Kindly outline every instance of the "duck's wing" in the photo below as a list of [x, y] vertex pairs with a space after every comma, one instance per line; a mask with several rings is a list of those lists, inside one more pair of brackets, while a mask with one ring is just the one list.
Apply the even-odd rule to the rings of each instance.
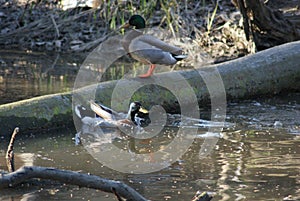
[[135, 51], [145, 49], [157, 49], [161, 50], [165, 52], [169, 52], [175, 55], [179, 55], [182, 54], [182, 49], [179, 47], [174, 46], [167, 43], [153, 36], [148, 34], [144, 34], [137, 37], [132, 40], [129, 47], [130, 49], [130, 51]]
[[95, 103], [94, 101], [90, 101], [90, 106], [92, 111], [94, 112], [100, 117], [107, 121], [113, 121], [120, 118], [120, 114], [109, 108], [103, 105]]
[[125, 34], [125, 35], [120, 41], [122, 45], [122, 46], [126, 52], [126, 53], [130, 53], [130, 46], [132, 42], [135, 39], [140, 36], [144, 34], [141, 31], [137, 30], [130, 30], [129, 32]]
[[159, 39], [150, 35], [147, 34], [139, 36], [132, 40], [129, 46], [129, 52], [132, 57], [137, 60], [143, 63], [153, 64], [172, 65], [173, 65], [179, 60], [186, 58], [186, 55], [182, 55], [182, 49], [178, 47], [170, 45]]

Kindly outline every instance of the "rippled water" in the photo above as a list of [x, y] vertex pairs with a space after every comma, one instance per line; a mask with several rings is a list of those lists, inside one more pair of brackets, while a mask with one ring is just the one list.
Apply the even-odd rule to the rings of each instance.
[[[197, 190], [207, 191], [213, 195], [215, 200], [300, 200], [300, 93], [292, 93], [271, 98], [266, 98], [228, 103], [226, 121], [235, 125], [228, 124], [210, 155], [205, 158], [199, 158], [199, 151], [205, 139], [199, 134], [187, 152], [179, 159], [168, 167], [156, 172], [145, 174], [127, 174], [112, 170], [106, 167], [93, 158], [83, 146], [76, 146], [72, 139], [76, 132], [73, 128], [58, 130], [45, 133], [25, 134], [20, 133], [15, 144], [15, 154], [16, 168], [26, 165], [46, 166], [94, 174], [106, 178], [119, 180], [128, 184], [150, 200], [190, 200]], [[4, 58], [2, 53], [1, 57], [6, 63], [1, 63], [0, 87], [1, 103], [8, 102], [48, 93], [71, 90], [78, 67], [76, 63], [70, 62], [60, 65], [66, 67], [58, 71], [56, 64], [52, 65], [55, 60], [55, 54], [41, 69], [31, 61], [28, 69], [28, 63], [23, 63], [13, 58], [15, 68], [8, 68], [6, 64], [8, 60]], [[116, 200], [113, 195], [96, 190], [54, 183], [50, 184], [45, 182], [37, 185], [25, 186], [0, 191], [0, 200]], [[6, 170], [5, 153], [9, 139], [1, 137], [0, 150], [0, 168]], [[169, 143], [170, 137], [164, 133], [157, 143]], [[168, 128], [169, 133], [176, 132], [176, 128]], [[49, 57], [44, 55], [44, 65]], [[115, 70], [111, 70], [111, 75], [116, 76]], [[121, 67], [121, 71], [125, 69]]]
[[[289, 200], [300, 200], [300, 118], [299, 107], [300, 94], [290, 94], [289, 96], [228, 104], [227, 122], [235, 123], [237, 126], [225, 129], [214, 150], [208, 157], [199, 159], [199, 150], [203, 142], [204, 138], [197, 138], [186, 154], [172, 165], [160, 171], [147, 174], [124, 174], [110, 169], [102, 165], [97, 161], [81, 146], [75, 146], [72, 138], [75, 132], [74, 130], [61, 130], [45, 134], [24, 136], [19, 136], [15, 148], [17, 168], [24, 164], [29, 165], [47, 166], [95, 174], [102, 177], [123, 181], [134, 188], [149, 200], [189, 200], [197, 190], [208, 191], [214, 195], [214, 200]], [[20, 200], [25, 197], [38, 200], [114, 200], [114, 196], [96, 190], [56, 184], [57, 185], [38, 187], [38, 186], [18, 188], [19, 190], [12, 189], [1, 191], [1, 200], [9, 199]], [[4, 161], [4, 152], [8, 139], [1, 146], [1, 169], [6, 169]]]

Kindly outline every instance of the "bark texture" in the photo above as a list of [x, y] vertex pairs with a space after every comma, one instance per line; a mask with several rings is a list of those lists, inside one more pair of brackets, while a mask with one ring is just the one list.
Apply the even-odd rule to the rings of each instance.
[[77, 172], [70, 171], [66, 170], [61, 170], [53, 168], [41, 167], [36, 166], [28, 167], [25, 166], [12, 173], [0, 175], [0, 188], [6, 188], [11, 187], [34, 178], [38, 178], [45, 179], [54, 180], [69, 184], [76, 185], [81, 187], [85, 187], [97, 189], [104, 191], [104, 192], [115, 193], [126, 199], [134, 201], [146, 201], [146, 199], [136, 191], [127, 185], [123, 183], [117, 181], [105, 179], [99, 177], [94, 175], [84, 174]]
[[238, 7], [243, 17], [244, 28], [247, 39], [253, 39], [256, 46], [257, 50], [262, 50], [282, 44], [294, 41], [300, 40], [300, 21], [298, 15], [298, 20], [294, 20], [296, 16], [284, 16], [283, 13], [278, 10], [273, 9], [267, 6], [263, 1], [259, 0], [233, 0], [234, 4]]
[[[148, 79], [132, 78], [108, 82], [99, 83], [99, 84], [82, 88], [75, 92], [60, 94], [49, 95], [13, 103], [2, 105], [0, 107], [0, 129], [3, 135], [9, 135], [15, 127], [19, 127], [23, 132], [48, 128], [61, 127], [65, 125], [73, 123], [72, 112], [72, 100], [87, 99], [93, 91], [95, 100], [99, 101], [108, 106], [112, 105], [112, 99], [116, 110], [122, 110], [125, 98], [131, 97], [132, 99], [141, 101], [146, 108], [156, 105], [161, 105], [168, 113], [180, 113], [180, 108], [186, 105], [195, 104], [190, 97], [195, 96], [200, 107], [209, 106], [212, 100], [220, 100], [226, 103], [226, 100], [233, 100], [254, 98], [264, 96], [272, 96], [276, 94], [300, 90], [300, 41], [298, 41], [271, 48], [245, 57], [227, 62], [198, 69], [157, 74]], [[158, 86], [157, 83], [164, 83], [178, 88], [173, 88], [179, 97], [187, 97], [181, 101], [177, 100], [173, 93], [165, 87]], [[187, 90], [182, 83], [187, 83], [192, 90]], [[131, 91], [137, 86], [143, 86], [134, 93]], [[113, 92], [118, 94], [119, 99], [112, 97]], [[82, 96], [78, 98], [78, 94]]]

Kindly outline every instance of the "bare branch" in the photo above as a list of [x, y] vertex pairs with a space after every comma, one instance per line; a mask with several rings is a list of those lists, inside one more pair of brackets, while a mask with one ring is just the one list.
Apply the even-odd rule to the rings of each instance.
[[52, 14], [50, 16], [54, 26], [56, 30], [57, 36], [59, 39], [60, 35], [59, 30], [55, 20]]
[[11, 137], [10, 144], [9, 142], [8, 148], [6, 154], [6, 161], [9, 173], [10, 172], [14, 172], [15, 168], [14, 167], [14, 153], [13, 151], [14, 143], [16, 136], [19, 131], [19, 129], [20, 128], [16, 127], [13, 132], [12, 136]]
[[94, 175], [82, 174], [82, 173], [65, 170], [61, 170], [53, 168], [49, 168], [36, 166], [25, 166], [14, 172], [2, 175], [0, 175], [0, 189], [14, 186], [30, 179], [35, 178], [47, 179], [59, 181], [68, 184], [77, 185], [81, 187], [93, 188], [101, 190], [105, 192], [117, 194], [118, 195], [129, 200], [136, 201], [146, 201], [147, 199], [145, 198], [132, 188], [125, 184], [118, 181], [104, 179]]

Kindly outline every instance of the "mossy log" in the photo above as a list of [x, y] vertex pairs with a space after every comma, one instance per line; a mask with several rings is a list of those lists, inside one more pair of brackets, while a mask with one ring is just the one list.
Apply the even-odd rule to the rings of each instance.
[[71, 115], [72, 93], [62, 93], [56, 94], [42, 96], [2, 105], [0, 105], [0, 135], [9, 136], [13, 129], [19, 125], [22, 131], [27, 132], [39, 130], [44, 129], [61, 127], [67, 124], [72, 123], [71, 120], [72, 120]]
[[[157, 80], [162, 81], [168, 79], [170, 86], [183, 86], [181, 83], [187, 82], [196, 97], [200, 107], [209, 104], [212, 99], [223, 99], [226, 91], [226, 97], [225, 101], [260, 97], [264, 95], [272, 95], [290, 91], [299, 91], [300, 87], [300, 41], [297, 41], [272, 48], [238, 59], [216, 65], [190, 70], [169, 72], [156, 75], [148, 79], [134, 78], [100, 83], [96, 87], [95, 99], [109, 106], [111, 105], [112, 93], [116, 91], [116, 85], [123, 85], [118, 92], [118, 97], [128, 96], [131, 92], [125, 89], [131, 89], [138, 85], [145, 85], [142, 89], [133, 94], [132, 99], [139, 100], [147, 107], [154, 105], [162, 105], [167, 112], [180, 112], [179, 102], [170, 91], [151, 83], [156, 83]], [[0, 106], [0, 127], [1, 135], [9, 135], [15, 127], [19, 127], [24, 131], [37, 130], [35, 129], [59, 127], [73, 123], [72, 112], [72, 96], [74, 92], [59, 94], [54, 94], [3, 105]], [[192, 95], [190, 91], [183, 87], [178, 87], [175, 91], [183, 97], [188, 97]], [[88, 94], [90, 90], [95, 89], [95, 86], [88, 86], [80, 90]], [[188, 105], [192, 99], [188, 98], [182, 102]], [[125, 102], [122, 100], [114, 99], [114, 103]]]

